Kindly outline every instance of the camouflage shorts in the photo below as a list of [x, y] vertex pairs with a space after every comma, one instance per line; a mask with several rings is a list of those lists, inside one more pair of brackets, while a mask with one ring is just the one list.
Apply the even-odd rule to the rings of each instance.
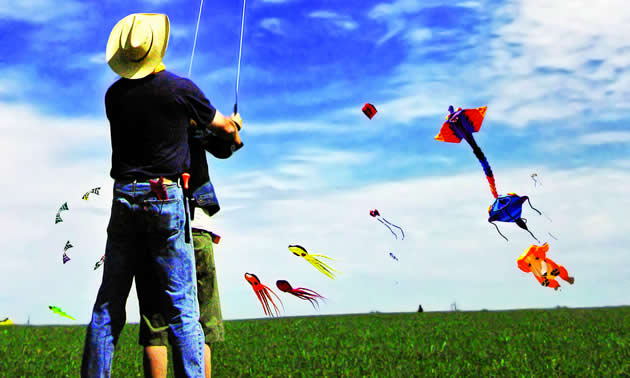
[[[193, 238], [196, 264], [197, 288], [200, 312], [200, 322], [204, 331], [206, 344], [224, 341], [224, 333], [214, 259], [211, 233], [197, 229], [193, 229]], [[151, 332], [143, 319], [140, 318], [140, 327], [139, 344], [145, 346], [156, 346], [167, 345], [169, 331]], [[155, 308], [155, 312], [146, 309], [144, 314], [151, 323], [152, 328], [159, 328], [166, 325], [163, 315]], [[157, 301], [149, 301], [154, 303]]]

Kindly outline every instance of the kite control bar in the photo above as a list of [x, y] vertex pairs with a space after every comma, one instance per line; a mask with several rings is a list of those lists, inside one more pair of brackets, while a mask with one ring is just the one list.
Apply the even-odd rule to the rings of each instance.
[[[185, 242], [190, 244], [191, 240], [191, 232], [190, 215], [189, 202], [185, 190], [183, 196], [184, 197], [185, 213], [186, 220], [185, 221]], [[190, 174], [185, 172], [186, 173], [182, 173], [183, 188], [188, 191], [189, 185], [188, 185], [190, 177]]]

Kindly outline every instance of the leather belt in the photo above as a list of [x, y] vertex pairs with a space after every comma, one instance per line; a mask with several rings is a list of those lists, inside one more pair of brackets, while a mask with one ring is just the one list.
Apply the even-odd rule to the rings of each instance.
[[[117, 182], [122, 183], [147, 183], [151, 180], [157, 181], [161, 178], [157, 177], [159, 178], [143, 179], [133, 179], [135, 180], [128, 179], [116, 180]], [[163, 183], [166, 184], [171, 184], [176, 183], [177, 180], [174, 181], [168, 178], [164, 177], [163, 178]]]

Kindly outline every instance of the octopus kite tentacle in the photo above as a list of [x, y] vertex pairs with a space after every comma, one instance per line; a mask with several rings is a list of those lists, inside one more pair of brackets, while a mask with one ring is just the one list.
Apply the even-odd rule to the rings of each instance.
[[391, 223], [384, 218], [381, 217], [383, 220], [384, 221], [388, 224], [397, 228], [401, 231], [402, 235], [402, 240], [404, 240], [404, 232], [402, 228], [396, 225]]
[[289, 245], [288, 248], [293, 254], [297, 256], [302, 257], [308, 261], [312, 265], [321, 272], [329, 277], [329, 278], [334, 279], [334, 275], [332, 271], [342, 274], [323, 262], [317, 259], [317, 257], [321, 257], [329, 259], [335, 261], [331, 258], [323, 255], [313, 254], [315, 255], [308, 254], [304, 247], [297, 245]]
[[389, 225], [393, 226], [397, 228], [401, 231], [402, 236], [402, 240], [404, 240], [404, 232], [402, 228], [388, 221], [380, 215], [379, 211], [376, 209], [372, 210], [370, 210], [370, 216], [374, 217], [375, 218], [382, 224], [387, 227], [390, 231], [395, 237], [397, 240], [397, 234], [393, 231]]
[[288, 281], [284, 280], [279, 280], [275, 283], [279, 290], [293, 295], [299, 298], [304, 300], [308, 300], [315, 309], [316, 304], [319, 309], [319, 304], [316, 299], [317, 298], [327, 299], [318, 293], [310, 289], [300, 287], [296, 288], [292, 288]]
[[269, 293], [270, 292], [278, 299], [283, 306], [281, 299], [268, 287], [262, 284], [256, 275], [252, 273], [245, 273], [245, 279], [251, 284], [254, 291], [263, 308], [265, 315], [270, 316], [274, 316], [269, 305], [268, 301], [270, 301], [276, 311], [276, 316], [279, 316], [279, 310], [273, 301]]

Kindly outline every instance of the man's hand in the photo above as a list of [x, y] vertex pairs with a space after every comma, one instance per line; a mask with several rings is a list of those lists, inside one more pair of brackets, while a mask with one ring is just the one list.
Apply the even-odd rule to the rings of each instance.
[[239, 113], [234, 113], [236, 114], [232, 114], [230, 118], [236, 124], [238, 131], [240, 131], [242, 127], [242, 123], [243, 123], [242, 119]]

